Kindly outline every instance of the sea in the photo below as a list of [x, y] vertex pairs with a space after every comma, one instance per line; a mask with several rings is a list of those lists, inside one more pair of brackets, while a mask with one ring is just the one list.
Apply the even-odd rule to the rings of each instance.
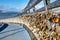
[[[27, 31], [28, 30], [24, 30], [26, 29], [21, 25], [17, 24], [12, 24], [8, 23], [7, 22], [8, 26], [7, 28], [0, 32], [0, 40], [31, 40], [31, 39]], [[8, 18], [13, 17], [17, 14], [19, 13], [17, 12], [8, 12], [4, 13], [0, 13], [0, 19]]]

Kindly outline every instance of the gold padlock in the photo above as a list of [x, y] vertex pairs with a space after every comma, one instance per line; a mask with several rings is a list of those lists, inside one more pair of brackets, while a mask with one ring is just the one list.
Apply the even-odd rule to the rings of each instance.
[[57, 17], [55, 17], [51, 20], [55, 23], [58, 23], [59, 22], [59, 18]]

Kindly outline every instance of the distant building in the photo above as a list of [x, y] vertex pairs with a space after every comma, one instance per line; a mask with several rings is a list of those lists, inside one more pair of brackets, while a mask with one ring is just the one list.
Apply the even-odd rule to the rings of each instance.
[[0, 13], [5, 13], [7, 11], [3, 10], [0, 10]]
[[2, 10], [0, 10], [0, 13], [2, 13]]

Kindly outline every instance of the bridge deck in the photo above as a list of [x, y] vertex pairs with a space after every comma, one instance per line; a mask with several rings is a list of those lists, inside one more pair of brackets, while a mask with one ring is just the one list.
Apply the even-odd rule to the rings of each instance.
[[[25, 29], [27, 27], [30, 31], [31, 32], [33, 33], [37, 40], [40, 40], [41, 37], [43, 40], [45, 39], [41, 36], [45, 35], [44, 37], [48, 36], [46, 35], [51, 35], [50, 36], [54, 34], [52, 33], [57, 33], [59, 35], [56, 35], [56, 36], [56, 40], [57, 39], [59, 40], [60, 38], [58, 38], [57, 37], [58, 37], [60, 36], [60, 30], [60, 26], [56, 25], [56, 29], [57, 29], [56, 31], [58, 32], [49, 31], [49, 29], [43, 30], [45, 29], [47, 25], [50, 25], [46, 23], [50, 21], [48, 20], [47, 20], [45, 16], [46, 16], [46, 14], [45, 10], [44, 12], [34, 13], [36, 14], [30, 14], [22, 16], [12, 18], [4, 19], [0, 19], [0, 22], [13, 23], [11, 22], [16, 23], [18, 23], [26, 25]], [[50, 11], [50, 15], [47, 15], [48, 18], [49, 16], [49, 18], [53, 16], [51, 15], [55, 15], [56, 16], [60, 14], [60, 13], [56, 14], [55, 13]], [[53, 28], [55, 24], [56, 23], [51, 23], [52, 25], [51, 24], [52, 28]], [[45, 34], [42, 33], [46, 32], [45, 33]], [[47, 34], [50, 33], [52, 34]], [[60, 19], [60, 16], [59, 17]], [[43, 29], [42, 30], [42, 28], [43, 28]], [[59, 29], [58, 29], [58, 28], [59, 28]]]

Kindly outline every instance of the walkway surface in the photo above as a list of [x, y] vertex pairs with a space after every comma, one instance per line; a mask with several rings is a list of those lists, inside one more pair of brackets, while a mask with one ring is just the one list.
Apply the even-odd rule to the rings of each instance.
[[0, 33], [0, 40], [31, 40], [29, 35], [25, 29], [24, 29], [22, 25], [16, 24], [8, 24], [8, 27], [4, 30], [1, 32]]

